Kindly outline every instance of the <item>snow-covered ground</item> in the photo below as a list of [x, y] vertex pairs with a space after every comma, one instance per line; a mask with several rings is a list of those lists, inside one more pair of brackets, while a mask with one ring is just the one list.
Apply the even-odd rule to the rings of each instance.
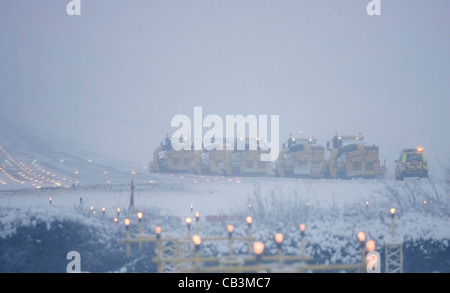
[[[163, 236], [186, 237], [185, 217], [194, 217], [194, 212], [200, 212], [200, 235], [205, 236], [226, 236], [226, 225], [233, 223], [236, 235], [245, 235], [247, 227], [245, 216], [253, 216], [252, 230], [255, 237], [266, 244], [265, 254], [276, 254], [275, 233], [280, 232], [285, 235], [284, 250], [287, 255], [298, 255], [300, 251], [299, 223], [306, 224], [306, 252], [320, 263], [357, 263], [359, 259], [357, 233], [362, 231], [377, 243], [377, 251], [383, 254], [383, 244], [390, 242], [404, 242], [405, 271], [449, 271], [450, 205], [448, 181], [411, 179], [397, 183], [391, 176], [383, 180], [315, 180], [294, 178], [201, 176], [190, 174], [158, 174], [149, 172], [144, 164], [128, 164], [75, 151], [44, 146], [35, 151], [31, 144], [13, 144], [9, 139], [7, 144], [2, 142], [0, 184], [0, 245], [3, 252], [0, 258], [0, 271], [64, 271], [67, 263], [63, 251], [80, 250], [83, 258], [85, 271], [155, 271], [155, 267], [150, 265], [138, 266], [124, 256], [124, 247], [119, 241], [124, 235], [123, 217], [127, 216], [131, 218], [132, 233], [136, 232], [137, 222], [136, 211], [144, 212], [143, 233], [152, 234], [156, 226], [162, 226]], [[227, 244], [216, 246], [204, 243], [204, 254], [227, 254]], [[395, 208], [395, 240], [391, 236], [391, 208]], [[131, 180], [134, 180], [134, 210], [130, 210]], [[243, 243], [233, 246], [237, 253], [246, 253], [247, 245]], [[117, 208], [121, 209], [118, 225], [112, 221], [117, 215]], [[107, 261], [109, 253], [115, 256], [116, 262]], [[49, 256], [52, 250], [59, 251], [58, 255]], [[47, 266], [41, 265], [44, 258]]]

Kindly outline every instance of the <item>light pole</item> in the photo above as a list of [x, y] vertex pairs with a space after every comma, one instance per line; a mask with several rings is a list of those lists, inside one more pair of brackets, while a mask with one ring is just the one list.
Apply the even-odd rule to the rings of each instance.
[[361, 264], [360, 272], [363, 273], [364, 271], [365, 256], [364, 255], [364, 244], [366, 236], [364, 232], [359, 232], [357, 235], [358, 239], [360, 242]]
[[[142, 222], [143, 214], [142, 212], [138, 212], [137, 214], [138, 220], [138, 235], [140, 236], [142, 233]], [[139, 249], [143, 248], [142, 247], [142, 243], [143, 242], [139, 241]]]
[[142, 212], [138, 212], [137, 214], [139, 225], [139, 235], [141, 235], [142, 231], [142, 222], [143, 214]]
[[305, 252], [304, 239], [305, 231], [306, 227], [305, 224], [300, 224], [299, 226], [300, 230], [301, 240], [301, 257], [304, 257], [305, 256]]
[[195, 211], [196, 225], [196, 233], [199, 234], [199, 219], [200, 215], [198, 211], [196, 213]]
[[[161, 230], [162, 230], [160, 226], [158, 226], [155, 228], [156, 240], [156, 248], [157, 246], [156, 253], [158, 258], [162, 258], [163, 257], [163, 253], [161, 241]], [[157, 268], [158, 269], [158, 273], [162, 273], [163, 271], [162, 266], [159, 262]]]
[[194, 235], [192, 238], [192, 240], [195, 246], [195, 255], [194, 257], [196, 270], [199, 271], [199, 253], [201, 241], [201, 237], [198, 235]]
[[282, 261], [282, 245], [283, 239], [284, 237], [282, 233], [277, 233], [275, 236], [275, 240], [277, 245], [278, 251], [278, 258], [279, 264], [281, 267]]
[[229, 225], [227, 226], [228, 236], [228, 240], [229, 256], [233, 255], [232, 254], [232, 234], [234, 229], [233, 225]]
[[[189, 240], [190, 236], [190, 232], [192, 220], [190, 217], [187, 217], [185, 220], [187, 227], [187, 237]], [[190, 248], [190, 243], [189, 241], [188, 248], [189, 250]]]
[[395, 235], [394, 230], [394, 222], [395, 212], [395, 208], [391, 208], [390, 210], [391, 218], [391, 223], [392, 239], [393, 239]]
[[[125, 218], [124, 222], [126, 227], [126, 237], [127, 239], [130, 238], [129, 227], [131, 223], [129, 218]], [[126, 252], [127, 258], [130, 254], [130, 251], [129, 242], [127, 242], [126, 245]]]
[[188, 237], [190, 238], [190, 231], [192, 220], [190, 217], [186, 217], [185, 221], [187, 226]]
[[125, 218], [124, 222], [126, 227], [126, 238], [129, 238], [130, 236], [129, 229], [129, 225], [130, 227], [131, 222], [129, 218]]
[[252, 217], [247, 215], [246, 220], [248, 227], [247, 233], [248, 235], [249, 253], [250, 254], [252, 248], [251, 241], [251, 231]]

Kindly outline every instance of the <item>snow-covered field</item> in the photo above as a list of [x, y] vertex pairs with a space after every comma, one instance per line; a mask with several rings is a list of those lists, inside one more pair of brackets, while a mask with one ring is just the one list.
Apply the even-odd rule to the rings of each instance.
[[[366, 232], [367, 240], [376, 240], [377, 250], [384, 256], [383, 245], [392, 241], [404, 242], [404, 272], [450, 272], [450, 212], [449, 185], [447, 181], [417, 179], [395, 182], [390, 175], [383, 180], [314, 180], [293, 178], [200, 176], [191, 174], [151, 174], [143, 164], [126, 164], [73, 151], [42, 147], [36, 153], [25, 143], [17, 144], [1, 145], [5, 151], [0, 153], [2, 165], [0, 192], [0, 272], [65, 272], [68, 261], [66, 255], [68, 251], [79, 251], [82, 259], [82, 270], [88, 272], [156, 272], [155, 266], [150, 260], [154, 255], [153, 248], [138, 252], [136, 248], [132, 248], [132, 258], [126, 258], [124, 245], [119, 240], [125, 236], [124, 217], [130, 217], [132, 237], [137, 231], [137, 211], [143, 211], [143, 233], [153, 235], [156, 226], [162, 226], [162, 236], [187, 237], [185, 217], [194, 218], [194, 212], [200, 212], [199, 233], [203, 236], [226, 236], [226, 225], [234, 224], [236, 235], [245, 235], [247, 227], [245, 216], [253, 216], [252, 234], [266, 245], [265, 255], [276, 255], [274, 235], [279, 232], [284, 234], [283, 253], [297, 256], [300, 252], [300, 239], [299, 224], [306, 224], [306, 252], [317, 263], [357, 263], [360, 257], [357, 236], [360, 231]], [[228, 253], [227, 243], [213, 244], [204, 243], [202, 253], [206, 255], [219, 255]], [[247, 253], [247, 243], [234, 243], [235, 253]], [[391, 208], [395, 208], [395, 240], [391, 236]], [[130, 210], [131, 180], [134, 180], [134, 210]], [[117, 215], [117, 208], [122, 209], [117, 224], [113, 220]], [[53, 187], [56, 181], [60, 187]], [[55, 181], [45, 181], [44, 177]]]
[[[281, 178], [225, 177], [196, 176], [188, 174], [148, 174], [135, 181], [134, 202], [134, 211], [130, 210], [130, 184], [94, 184], [54, 189], [21, 189], [0, 192], [0, 236], [2, 245], [11, 246], [7, 239], [12, 239], [26, 227], [31, 229], [45, 222], [47, 233], [61, 233], [52, 229], [56, 224], [65, 229], [64, 222], [76, 223], [97, 233], [97, 236], [86, 237], [86, 241], [92, 241], [98, 237], [101, 244], [124, 257], [124, 246], [109, 247], [109, 243], [117, 241], [124, 236], [123, 217], [130, 216], [132, 228], [137, 226], [136, 211], [144, 212], [143, 230], [144, 234], [153, 234], [155, 226], [162, 226], [163, 236], [186, 237], [185, 217], [194, 218], [194, 211], [200, 212], [200, 234], [204, 236], [226, 236], [226, 225], [233, 224], [237, 234], [245, 235], [246, 227], [245, 216], [253, 216], [253, 235], [265, 243], [267, 254], [276, 254], [276, 247], [273, 238], [278, 231], [285, 235], [285, 254], [299, 255], [299, 223], [306, 223], [307, 253], [323, 262], [338, 263], [357, 263], [359, 258], [356, 234], [364, 230], [368, 238], [376, 241], [378, 250], [382, 252], [384, 243], [391, 242], [391, 220], [388, 209], [395, 206], [395, 241], [414, 243], [430, 243], [437, 247], [436, 253], [446, 255], [446, 266], [439, 264], [426, 270], [439, 271], [448, 266], [449, 256], [450, 220], [445, 211], [436, 206], [437, 197], [432, 193], [435, 187], [442, 189], [438, 195], [447, 195], [441, 185], [422, 180], [401, 182], [374, 180], [360, 180], [338, 181]], [[140, 271], [134, 267], [126, 269], [129, 264], [125, 258], [122, 263], [111, 267], [100, 265], [100, 271]], [[30, 263], [39, 262], [42, 254], [29, 253]], [[227, 247], [225, 242], [222, 247], [215, 247], [211, 253], [226, 253]], [[117, 208], [121, 209], [119, 225], [113, 223]], [[66, 250], [79, 250], [79, 242], [72, 247], [67, 239]], [[433, 256], [433, 248], [423, 248], [428, 258]], [[39, 246], [45, 233], [32, 239]], [[234, 247], [239, 252], [245, 253], [246, 247], [243, 243], [241, 247]], [[394, 198], [393, 190], [397, 191], [403, 198]], [[410, 187], [417, 194], [406, 194]], [[61, 266], [68, 261], [60, 256]], [[104, 250], [96, 245], [93, 251]], [[96, 271], [89, 267], [83, 267], [87, 271]], [[2, 271], [9, 271], [8, 267], [2, 266]], [[413, 271], [421, 271], [420, 267], [415, 267]], [[9, 255], [11, 263], [15, 255]], [[153, 270], [145, 267], [144, 271]]]

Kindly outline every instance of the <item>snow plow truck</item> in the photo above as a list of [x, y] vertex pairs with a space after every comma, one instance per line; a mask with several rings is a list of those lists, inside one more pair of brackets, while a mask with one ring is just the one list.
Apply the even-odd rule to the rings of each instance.
[[329, 178], [336, 178], [345, 179], [362, 177], [365, 178], [375, 178], [380, 176], [380, 169], [379, 150], [378, 146], [365, 144], [361, 135], [357, 136], [347, 135], [341, 136], [336, 134], [331, 141], [327, 142], [327, 149], [330, 153], [329, 159], [327, 165], [324, 169], [324, 177]]
[[323, 146], [316, 144], [316, 137], [306, 138], [298, 138], [290, 137], [283, 146], [279, 154], [276, 164], [276, 170], [275, 172], [277, 176], [286, 177], [296, 177], [319, 178], [323, 177], [325, 162], [325, 149]]
[[[217, 150], [217, 147], [210, 151], [204, 149], [198, 152], [193, 167], [194, 172], [201, 174], [234, 175], [267, 175], [268, 168], [267, 167], [269, 162], [261, 161], [260, 156], [263, 151], [259, 147], [257, 139], [252, 140], [251, 138], [234, 139], [234, 145], [232, 150], [227, 150], [227, 148], [224, 144], [222, 150]], [[256, 146], [255, 150], [250, 148], [251, 142]]]
[[155, 149], [153, 153], [153, 160], [150, 164], [150, 169], [154, 172], [192, 172], [192, 163], [195, 158], [196, 154], [194, 150], [182, 150], [178, 151], [174, 150], [171, 144], [170, 138], [167, 136], [164, 142], [161, 142], [160, 146]]

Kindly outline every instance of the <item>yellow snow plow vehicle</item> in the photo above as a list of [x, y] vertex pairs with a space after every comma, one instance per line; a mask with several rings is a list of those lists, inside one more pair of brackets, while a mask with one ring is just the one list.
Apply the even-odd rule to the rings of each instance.
[[[266, 153], [260, 149], [258, 143], [258, 139], [241, 138], [234, 140], [234, 145], [231, 147], [224, 144], [221, 151], [216, 145], [212, 150], [201, 149], [203, 150], [197, 152], [193, 164], [193, 171], [198, 174], [203, 174], [214, 175], [214, 174], [227, 176], [234, 175], [267, 175], [267, 167], [269, 162], [260, 161], [261, 153]], [[250, 146], [252, 142], [256, 148], [254, 151]]]
[[224, 145], [221, 150], [216, 146], [211, 150], [202, 149], [196, 153], [195, 159], [193, 165], [193, 171], [198, 174], [207, 174], [214, 175], [212, 174], [223, 175], [232, 175], [230, 161], [231, 163], [231, 156], [234, 150], [226, 150], [226, 146]]
[[400, 159], [395, 161], [396, 165], [395, 166], [395, 179], [400, 181], [407, 177], [416, 177], [423, 178], [421, 177], [428, 178], [428, 168], [427, 161], [422, 148], [418, 148], [416, 149], [403, 149], [400, 153]]
[[324, 169], [326, 173], [325, 176], [332, 178], [340, 178], [344, 179], [361, 177], [368, 178], [375, 178], [380, 176], [380, 169], [379, 150], [378, 146], [373, 145], [371, 146], [364, 144], [362, 136], [353, 136], [349, 135], [341, 136], [337, 135], [332, 140], [327, 143], [327, 149], [331, 152], [328, 162], [328, 166]]
[[161, 145], [154, 150], [153, 155], [153, 160], [150, 165], [150, 169], [154, 172], [191, 172], [192, 170], [193, 161], [195, 158], [195, 150], [184, 150], [177, 151], [172, 148], [171, 142], [169, 137], [166, 137], [165, 141], [161, 143]]
[[323, 146], [316, 144], [316, 137], [308, 138], [296, 138], [290, 137], [287, 142], [287, 146], [283, 143], [283, 147], [279, 154], [276, 165], [276, 175], [280, 176], [318, 178], [322, 177], [323, 171], [325, 164], [325, 149]]
[[[260, 160], [262, 153], [268, 153], [271, 151], [265, 151], [261, 150], [258, 143], [258, 139], [246, 138], [241, 138], [235, 141], [235, 145], [234, 150], [230, 154], [230, 161], [229, 161], [231, 173], [233, 175], [267, 175], [268, 171], [268, 162]], [[252, 144], [256, 145], [257, 149], [253, 151], [250, 146]]]

